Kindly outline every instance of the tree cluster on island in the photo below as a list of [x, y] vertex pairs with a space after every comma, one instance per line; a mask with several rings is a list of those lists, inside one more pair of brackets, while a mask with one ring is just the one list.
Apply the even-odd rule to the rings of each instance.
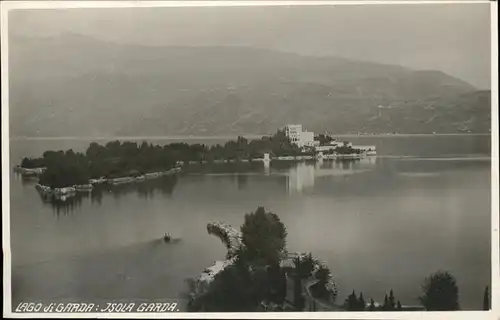
[[[171, 143], [162, 146], [144, 142], [140, 143], [125, 141], [112, 141], [102, 145], [92, 141], [85, 153], [75, 152], [71, 149], [66, 151], [47, 151], [39, 158], [24, 158], [21, 163], [21, 167], [28, 168], [47, 167], [46, 171], [40, 176], [40, 184], [55, 188], [59, 188], [82, 184], [88, 184], [90, 179], [129, 177], [136, 177], [148, 173], [172, 169], [179, 162], [210, 162], [220, 160], [248, 160], [262, 158], [264, 153], [268, 153], [275, 157], [304, 155], [304, 151], [290, 141], [286, 136], [283, 130], [278, 130], [273, 136], [265, 136], [260, 139], [250, 140], [240, 136], [235, 140], [228, 141], [224, 145], [218, 144], [210, 146], [203, 144]], [[335, 151], [339, 153], [357, 153], [357, 151], [348, 146], [339, 146]], [[331, 141], [331, 137], [320, 135], [324, 141]], [[312, 155], [314, 151], [305, 152]]]
[[314, 137], [314, 140], [319, 142], [320, 145], [325, 145], [329, 144], [333, 141], [335, 141], [335, 139], [331, 136], [327, 134], [319, 134]]
[[339, 146], [329, 151], [325, 152], [326, 154], [330, 153], [330, 154], [334, 153], [339, 154], [359, 154], [363, 153], [363, 150], [354, 148], [344, 143], [344, 145]]
[[90, 144], [85, 153], [75, 152], [71, 149], [66, 151], [46, 151], [41, 158], [24, 158], [21, 163], [21, 167], [27, 168], [46, 167], [47, 169], [40, 177], [40, 184], [55, 188], [60, 188], [75, 185], [89, 183], [89, 179], [126, 177], [127, 176], [139, 176], [147, 173], [168, 170], [175, 166], [177, 162], [227, 160], [262, 158], [263, 154], [267, 152], [277, 156], [286, 155], [296, 155], [301, 153], [300, 149], [289, 141], [283, 131], [278, 131], [275, 135], [250, 141], [242, 137], [227, 142], [223, 145], [218, 144], [211, 146], [200, 144], [172, 143], [161, 146], [145, 142], [140, 144], [128, 141], [124, 142], [114, 141], [109, 142], [104, 145], [94, 142]]
[[45, 165], [43, 158], [28, 158], [26, 157], [22, 159], [20, 166], [23, 168], [31, 169], [36, 168], [44, 167]]

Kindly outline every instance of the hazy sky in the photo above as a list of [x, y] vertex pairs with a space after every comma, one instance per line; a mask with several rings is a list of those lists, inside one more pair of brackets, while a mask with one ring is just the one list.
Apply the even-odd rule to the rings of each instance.
[[335, 55], [384, 63], [397, 64], [417, 69], [438, 69], [467, 81], [480, 88], [490, 88], [490, 13], [488, 4], [426, 4], [422, 5], [325, 6], [275, 7], [237, 7], [98, 9], [33, 10], [13, 11], [9, 16], [9, 27], [12, 35], [34, 36], [49, 36], [72, 32], [117, 42], [157, 45], [244, 45], [316, 55]]

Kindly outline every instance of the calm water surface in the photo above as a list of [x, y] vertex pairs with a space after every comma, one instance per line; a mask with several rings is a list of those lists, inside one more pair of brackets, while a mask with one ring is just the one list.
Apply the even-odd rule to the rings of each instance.
[[[224, 165], [191, 168], [177, 178], [167, 178], [134, 185], [126, 185], [110, 190], [104, 188], [65, 204], [44, 203], [34, 188], [34, 182], [22, 180], [11, 172], [11, 237], [13, 306], [22, 301], [84, 301], [182, 299], [186, 278], [196, 276], [205, 268], [225, 256], [225, 249], [218, 239], [206, 233], [207, 222], [221, 220], [239, 227], [245, 214], [261, 206], [279, 215], [288, 229], [288, 250], [311, 252], [328, 264], [339, 285], [341, 301], [354, 289], [377, 301], [383, 301], [384, 294], [392, 289], [402, 304], [416, 304], [421, 282], [427, 275], [440, 269], [452, 271], [458, 282], [462, 309], [481, 309], [484, 287], [490, 283], [490, 138], [486, 136], [434, 136], [396, 137], [352, 137], [353, 143], [377, 145], [379, 157], [348, 163], [272, 163], [269, 168], [261, 164]], [[75, 140], [11, 140], [11, 166], [25, 156], [39, 156], [46, 150], [70, 149], [83, 152], [91, 141]], [[165, 244], [160, 239], [166, 231], [182, 239], [174, 244]], [[166, 139], [152, 143], [170, 143]], [[209, 143], [223, 141], [191, 141]]]

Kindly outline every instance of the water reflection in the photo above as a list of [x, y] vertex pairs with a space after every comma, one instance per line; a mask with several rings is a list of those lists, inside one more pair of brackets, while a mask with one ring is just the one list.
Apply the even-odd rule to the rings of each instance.
[[29, 186], [34, 186], [38, 181], [38, 177], [36, 176], [24, 176], [21, 174], [16, 172], [12, 172], [14, 173], [10, 176], [16, 181], [20, 181], [22, 186], [24, 187]]
[[310, 188], [314, 186], [315, 176], [315, 169], [314, 165], [312, 165], [305, 163], [299, 163], [295, 167], [290, 169], [288, 173], [287, 190], [288, 193], [301, 192], [305, 189]]
[[[89, 194], [89, 199], [82, 198], [81, 207], [68, 218], [51, 218], [51, 207], [43, 208], [34, 186], [23, 187], [20, 180], [11, 180], [11, 248], [13, 260], [13, 300], [63, 300], [85, 301], [99, 298], [103, 300], [139, 297], [150, 300], [165, 297], [175, 297], [186, 288], [183, 279], [194, 276], [227, 252], [206, 233], [206, 222], [222, 220], [237, 226], [242, 223], [242, 214], [262, 205], [279, 215], [288, 230], [287, 246], [293, 251], [311, 251], [335, 270], [341, 291], [347, 294], [354, 288], [363, 291], [366, 296], [381, 297], [392, 288], [402, 303], [413, 304], [420, 293], [420, 283], [429, 273], [439, 269], [451, 269], [459, 282], [461, 306], [464, 310], [481, 308], [485, 284], [491, 283], [491, 224], [491, 163], [487, 161], [438, 161], [404, 158], [400, 156], [454, 156], [462, 151], [478, 153], [476, 145], [486, 145], [480, 141], [474, 145], [466, 142], [473, 138], [451, 136], [442, 138], [415, 137], [352, 141], [356, 144], [376, 144], [382, 156], [349, 163], [337, 163], [326, 160], [322, 163], [307, 163], [315, 168], [313, 195], [287, 196], [287, 176], [297, 164], [292, 161], [271, 162], [267, 177], [264, 163], [257, 163], [256, 173], [237, 173], [248, 177], [239, 180], [243, 191], [238, 191], [236, 174], [179, 176], [182, 181], [169, 199], [156, 190], [154, 200], [142, 201], [132, 188], [129, 195], [115, 202], [108, 191]], [[10, 144], [13, 156], [39, 156], [37, 151], [67, 149], [37, 141], [16, 141]], [[166, 230], [184, 235], [182, 242], [174, 245], [148, 241], [159, 238]], [[233, 168], [230, 163], [214, 170], [224, 172]], [[481, 151], [488, 156], [489, 142]]]
[[78, 193], [72, 197], [61, 197], [59, 198], [52, 195], [49, 195], [39, 192], [39, 196], [44, 204], [51, 206], [54, 212], [57, 216], [61, 215], [69, 215], [74, 212], [75, 209], [81, 207], [84, 198], [89, 198], [89, 194]]
[[169, 196], [172, 194], [178, 179], [177, 176], [168, 176], [141, 182], [135, 183], [123, 184], [111, 186], [106, 186], [103, 191], [104, 192], [112, 193], [115, 198], [117, 199], [135, 192], [140, 198], [151, 198], [155, 196], [158, 192], [165, 196]]
[[265, 161], [264, 164], [264, 171], [266, 175], [269, 175], [270, 173], [270, 163], [269, 161]]
[[321, 177], [336, 176], [343, 176], [347, 178], [350, 174], [352, 174], [364, 172], [373, 168], [377, 162], [376, 157], [367, 157], [359, 160], [323, 160], [315, 162], [303, 162], [294, 164], [288, 168], [286, 172], [287, 180], [287, 193], [292, 194], [301, 193], [305, 191], [313, 189], [314, 186], [317, 179]]
[[284, 182], [284, 186], [289, 194], [301, 193], [314, 187], [317, 179], [321, 177], [334, 176], [343, 176], [347, 177], [351, 174], [363, 172], [372, 169], [377, 163], [377, 157], [366, 157], [366, 158], [354, 160], [326, 160], [314, 161], [316, 160], [298, 162], [294, 161], [279, 160], [270, 162], [242, 163], [207, 164], [203, 165], [198, 164], [186, 166], [184, 172], [189, 175], [212, 176], [226, 176], [240, 190], [247, 188], [251, 176], [258, 175], [281, 177], [279, 180]]
[[235, 162], [233, 163], [219, 163], [197, 164], [191, 164], [183, 168], [183, 172], [189, 174], [225, 174], [232, 173], [237, 174], [243, 172], [262, 172], [262, 168], [263, 166], [262, 162]]
[[68, 215], [74, 212], [74, 210], [82, 206], [83, 200], [89, 200], [92, 205], [101, 206], [104, 196], [109, 195], [117, 199], [135, 193], [141, 198], [152, 198], [159, 193], [164, 196], [169, 196], [172, 194], [178, 179], [176, 176], [168, 176], [142, 182], [118, 185], [105, 185], [97, 186], [90, 192], [79, 192], [75, 195], [71, 197], [56, 197], [38, 192], [43, 203], [52, 207], [56, 215]]
[[[211, 175], [216, 176], [223, 175], [228, 176], [230, 180], [238, 190], [250, 189], [249, 185], [253, 185], [253, 176], [275, 176], [287, 194], [295, 195], [312, 191], [316, 194], [327, 187], [341, 194], [365, 194], [375, 185], [383, 185], [387, 189], [391, 189], [394, 182], [403, 183], [409, 187], [415, 188], [426, 182], [421, 179], [437, 179], [446, 172], [477, 166], [478, 161], [412, 161], [401, 159], [391, 159], [372, 157], [366, 157], [358, 160], [332, 160], [297, 162], [293, 161], [274, 161], [270, 163], [235, 163], [204, 165], [191, 165], [185, 168], [184, 174], [193, 175], [200, 175], [202, 180]], [[105, 195], [118, 199], [133, 194], [144, 199], [150, 199], [159, 194], [166, 197], [171, 196], [177, 183], [178, 176], [169, 176], [137, 183], [108, 186], [98, 186], [89, 193], [79, 193], [74, 197], [63, 200], [49, 198], [39, 195], [44, 202], [52, 206], [56, 214], [69, 214], [82, 205], [85, 199], [89, 199], [91, 205], [101, 206]], [[26, 178], [23, 183], [31, 187], [36, 182]], [[350, 181], [353, 183], [336, 183], [340, 181]], [[419, 180], [411, 179], [418, 176]], [[318, 183], [325, 187], [318, 187]], [[372, 170], [377, 166], [377, 171]]]

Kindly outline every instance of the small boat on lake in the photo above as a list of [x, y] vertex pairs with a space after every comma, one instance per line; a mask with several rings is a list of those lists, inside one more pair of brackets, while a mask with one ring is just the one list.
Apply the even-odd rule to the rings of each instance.
[[176, 237], [173, 236], [169, 233], [165, 233], [164, 237], [163, 238], [165, 243], [171, 243], [169, 244], [177, 243], [181, 241], [181, 238], [176, 236]]
[[169, 233], [165, 233], [164, 237], [164, 241], [166, 242], [170, 242], [172, 239], [171, 235]]

